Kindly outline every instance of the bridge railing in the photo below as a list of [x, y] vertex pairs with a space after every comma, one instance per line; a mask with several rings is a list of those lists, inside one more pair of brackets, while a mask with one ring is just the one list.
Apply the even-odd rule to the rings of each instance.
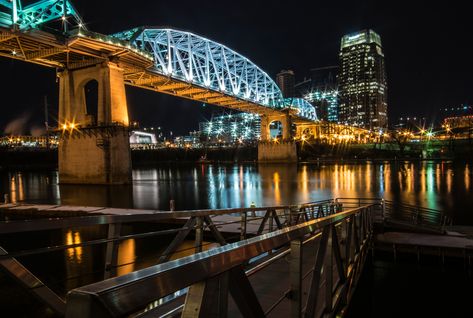
[[[24, 205], [0, 205], [0, 209], [11, 209], [23, 213], [61, 213], [65, 214], [82, 213], [94, 213], [89, 216], [50, 218], [32, 220], [0, 222], [0, 266], [13, 276], [21, 285], [35, 294], [58, 313], [64, 314], [64, 300], [35, 276], [32, 272], [22, 265], [18, 258], [33, 255], [46, 255], [53, 252], [64, 251], [69, 249], [105, 245], [104, 279], [116, 276], [118, 267], [118, 249], [120, 242], [131, 239], [144, 239], [154, 237], [175, 235], [172, 241], [160, 255], [158, 263], [163, 263], [167, 261], [178, 252], [181, 245], [185, 240], [194, 239], [194, 252], [199, 253], [205, 249], [204, 232], [210, 234], [213, 240], [222, 245], [267, 233], [314, 219], [324, 217], [341, 211], [333, 199], [304, 204], [281, 206], [241, 208], [216, 210], [169, 211], [135, 211], [131, 210], [85, 207], [42, 206]], [[77, 230], [91, 226], [105, 226], [106, 237], [97, 238], [73, 244], [64, 244], [45, 246], [27, 250], [9, 251], [2, 248], [2, 235], [19, 234], [60, 229], [64, 230], [73, 228]], [[137, 223], [165, 222], [169, 220], [179, 221], [185, 224], [180, 227], [168, 229], [128, 234], [124, 234], [123, 225]]]
[[[189, 287], [184, 306], [180, 307], [184, 316], [217, 317], [224, 317], [229, 310], [233, 312], [239, 311], [244, 317], [264, 317], [281, 306], [289, 307], [290, 317], [312, 317], [327, 314], [333, 316], [344, 311], [352, 295], [360, 274], [372, 236], [372, 213], [374, 205], [368, 205], [297, 224], [245, 240], [140, 270], [121, 276], [79, 288], [69, 292], [66, 301], [66, 317], [122, 317], [132, 315], [151, 315], [159, 309], [149, 305], [167, 296]], [[250, 282], [258, 276], [268, 280], [272, 288], [259, 289], [257, 284]], [[279, 264], [278, 271], [271, 273], [271, 266]], [[266, 303], [268, 291], [274, 301]], [[251, 261], [270, 253], [274, 252], [256, 262]], [[287, 263], [282, 257], [288, 254], [289, 258]], [[229, 294], [233, 300], [229, 303]]]
[[377, 198], [338, 198], [334, 201], [344, 208], [351, 208], [367, 204], [375, 204], [379, 207], [377, 215], [384, 222], [394, 222], [404, 224], [422, 229], [440, 231], [444, 230], [445, 226], [453, 224], [453, 219], [443, 211], [410, 204]]

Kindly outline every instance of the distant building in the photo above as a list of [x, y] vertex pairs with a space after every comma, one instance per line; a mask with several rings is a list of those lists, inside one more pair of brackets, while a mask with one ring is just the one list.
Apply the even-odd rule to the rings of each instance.
[[310, 70], [310, 77], [305, 79], [304, 81], [296, 85], [296, 90], [300, 95], [314, 106], [319, 119], [332, 122], [338, 122], [338, 109], [339, 103], [337, 78], [338, 66], [330, 66], [326, 67], [322, 67], [313, 69]]
[[47, 136], [6, 136], [0, 137], [0, 147], [17, 148], [48, 148], [46, 147], [55, 148], [58, 146], [59, 141], [58, 136], [54, 135], [49, 135], [49, 140]]
[[387, 102], [387, 82], [384, 57], [380, 36], [372, 30], [364, 30], [359, 32], [343, 36], [341, 41], [340, 60], [340, 72], [338, 76], [340, 98], [339, 113], [339, 122], [345, 124], [361, 127], [373, 130], [384, 129], [388, 127]]
[[189, 133], [189, 135], [185, 136], [179, 136], [174, 138], [174, 144], [176, 147], [185, 148], [193, 148], [200, 147], [200, 143], [199, 136], [198, 132], [194, 131]]
[[130, 137], [130, 144], [133, 145], [139, 144], [140, 145], [146, 145], [155, 144], [157, 143], [157, 139], [155, 134], [154, 133], [150, 133], [138, 131], [132, 131]]
[[202, 141], [207, 142], [233, 142], [240, 141], [242, 142], [255, 141], [260, 138], [261, 126], [261, 121], [259, 115], [246, 113], [239, 113], [237, 114], [230, 114], [214, 117], [209, 121], [199, 123], [200, 136]]
[[443, 118], [454, 117], [459, 117], [469, 115], [473, 115], [473, 106], [465, 104], [462, 105], [454, 107], [446, 107], [441, 109], [441, 113]]
[[448, 117], [444, 119], [444, 126], [449, 128], [452, 129], [464, 129], [466, 128], [470, 130], [473, 128], [473, 115], [466, 115], [464, 116]]
[[310, 102], [316, 108], [316, 112], [319, 120], [322, 120], [332, 122], [338, 122], [338, 90], [334, 89], [329, 90], [315, 90], [303, 96], [306, 100]]
[[281, 72], [277, 74], [276, 78], [276, 82], [282, 92], [284, 98], [287, 98], [296, 97], [295, 84], [295, 76], [293, 71], [291, 70], [282, 70]]
[[394, 123], [394, 128], [401, 130], [405, 130], [416, 131], [421, 129], [425, 129], [430, 126], [427, 122], [426, 117], [416, 116], [404, 116], [398, 118], [397, 122]]

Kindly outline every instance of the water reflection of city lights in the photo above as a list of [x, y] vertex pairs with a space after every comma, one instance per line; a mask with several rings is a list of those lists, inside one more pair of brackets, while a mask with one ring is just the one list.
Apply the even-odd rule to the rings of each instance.
[[[66, 250], [68, 261], [71, 261], [75, 263], [81, 263], [82, 261], [82, 257], [83, 251], [81, 246], [77, 246], [77, 247], [70, 248]], [[73, 245], [82, 243], [80, 233], [76, 231], [69, 230], [66, 234], [66, 244], [69, 245]]]

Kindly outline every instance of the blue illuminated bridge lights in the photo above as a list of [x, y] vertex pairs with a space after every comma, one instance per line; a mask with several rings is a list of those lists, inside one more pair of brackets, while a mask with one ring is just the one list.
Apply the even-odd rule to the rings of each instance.
[[[153, 66], [144, 70], [196, 87], [234, 98], [228, 105], [244, 101], [258, 107], [252, 109], [253, 112], [264, 113], [264, 107], [279, 111], [288, 110], [297, 118], [312, 121], [318, 120], [315, 109], [309, 102], [299, 98], [284, 99], [281, 91], [271, 77], [247, 58], [223, 45], [193, 33], [167, 28], [139, 27], [108, 36], [102, 35], [87, 31], [82, 19], [69, 0], [42, 0], [23, 7], [20, 0], [0, 0], [0, 28], [6, 28], [24, 32], [33, 29], [41, 29], [43, 24], [62, 20], [62, 33], [72, 37], [90, 37], [96, 40], [130, 49], [146, 57], [151, 57]], [[68, 32], [68, 26], [76, 29]], [[220, 102], [220, 106], [229, 107]]]
[[198, 35], [189, 32], [166, 28], [156, 28], [140, 27], [111, 35], [120, 40], [130, 41], [131, 45], [154, 56], [154, 71], [160, 74], [173, 77], [209, 89], [223, 92], [244, 100], [275, 109], [293, 109], [297, 111], [297, 116], [312, 120], [317, 120], [314, 107], [302, 98], [284, 99], [282, 93], [277, 85], [269, 75], [245, 57], [223, 45]]

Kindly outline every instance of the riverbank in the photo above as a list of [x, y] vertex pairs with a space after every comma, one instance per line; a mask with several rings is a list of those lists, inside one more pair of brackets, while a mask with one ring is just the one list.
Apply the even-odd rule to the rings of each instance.
[[[335, 145], [302, 143], [298, 145], [298, 154], [299, 162], [312, 163], [353, 163], [399, 161], [442, 160], [453, 160], [462, 162], [469, 161], [473, 158], [473, 149], [467, 141], [457, 141], [452, 144], [436, 141], [429, 145], [411, 144], [401, 152], [396, 145], [390, 144], [339, 144]], [[132, 150], [132, 161], [133, 167], [144, 167], [166, 162], [205, 163], [236, 163], [257, 162], [258, 156], [258, 149], [257, 145], [245, 146], [238, 146], [232, 147], [198, 148], [169, 148]], [[49, 168], [57, 168], [57, 149], [7, 149], [0, 149], [0, 168], [36, 169]]]

